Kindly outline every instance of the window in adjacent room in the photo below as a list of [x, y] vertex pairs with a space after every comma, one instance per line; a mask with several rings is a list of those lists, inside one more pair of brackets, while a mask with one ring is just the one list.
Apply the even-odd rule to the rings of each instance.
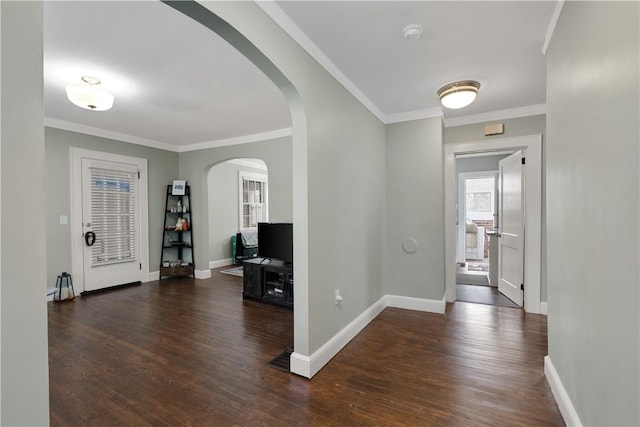
[[493, 221], [494, 217], [495, 199], [495, 179], [492, 175], [491, 177], [465, 178], [465, 219], [484, 221]]
[[477, 212], [491, 212], [492, 208], [492, 192], [475, 192], [473, 193], [466, 193], [466, 205], [468, 211]]
[[240, 230], [246, 230], [256, 229], [258, 222], [268, 222], [268, 184], [267, 175], [240, 171], [239, 175], [240, 179], [240, 193], [239, 197], [240, 201], [239, 218]]

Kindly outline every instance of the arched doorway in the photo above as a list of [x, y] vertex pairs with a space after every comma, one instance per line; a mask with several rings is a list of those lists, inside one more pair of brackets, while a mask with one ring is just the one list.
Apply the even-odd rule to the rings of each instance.
[[[296, 290], [294, 301], [294, 353], [309, 355], [310, 349], [308, 328], [309, 322], [309, 277], [308, 225], [307, 164], [307, 137], [306, 120], [301, 97], [292, 83], [276, 66], [273, 62], [239, 31], [207, 7], [212, 8], [225, 5], [217, 4], [205, 6], [193, 1], [165, 2], [181, 12], [215, 32], [244, 55], [269, 77], [281, 90], [290, 108], [292, 131], [292, 194], [294, 234], [294, 263]], [[187, 178], [191, 184], [193, 190], [200, 193], [202, 200], [206, 200], [208, 167], [202, 169], [198, 168], [188, 172]], [[196, 264], [208, 266], [209, 250], [200, 243]], [[201, 217], [205, 217], [205, 206], [196, 204], [196, 208], [201, 212]], [[208, 219], [203, 220], [204, 232], [208, 233]], [[302, 367], [299, 373], [307, 376], [308, 367]], [[297, 373], [296, 369], [292, 364], [292, 371]]]
[[255, 231], [258, 222], [265, 222], [269, 221], [272, 206], [269, 202], [269, 185], [267, 164], [261, 159], [237, 158], [216, 164], [209, 170], [208, 177], [209, 254], [209, 268], [215, 268], [232, 265], [239, 262], [236, 258], [235, 249], [239, 247], [238, 242], [232, 243], [237, 234], [248, 231]]

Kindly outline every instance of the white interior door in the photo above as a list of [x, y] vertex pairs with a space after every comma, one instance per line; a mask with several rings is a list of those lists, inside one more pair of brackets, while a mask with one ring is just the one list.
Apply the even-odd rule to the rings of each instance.
[[141, 281], [140, 238], [140, 229], [139, 170], [136, 165], [82, 158], [82, 220], [84, 292]]
[[524, 276], [524, 208], [522, 151], [519, 151], [499, 161], [500, 198], [499, 209], [499, 230], [500, 234], [498, 252], [499, 263], [498, 278], [498, 290], [508, 298], [520, 306], [523, 306], [524, 294], [523, 290]]

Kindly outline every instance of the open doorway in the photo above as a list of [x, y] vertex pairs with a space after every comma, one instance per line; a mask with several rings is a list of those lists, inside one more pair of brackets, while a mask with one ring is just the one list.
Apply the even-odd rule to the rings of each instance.
[[[267, 166], [263, 160], [252, 158], [238, 158], [217, 164], [210, 169], [208, 175], [208, 194], [209, 245], [210, 268], [228, 267], [233, 271], [233, 266], [242, 267], [241, 261], [257, 256], [257, 223], [269, 221], [269, 183]], [[242, 276], [241, 269], [235, 268], [236, 275]]]
[[465, 265], [469, 271], [483, 272], [488, 273], [490, 261], [489, 240], [488, 236], [497, 226], [497, 213], [498, 191], [497, 186], [498, 180], [496, 171], [483, 171], [481, 172], [461, 172], [458, 176], [458, 185], [459, 225], [458, 229], [459, 255], [458, 262]]
[[[540, 135], [451, 144], [446, 144], [444, 156], [445, 164], [445, 253], [447, 302], [459, 300], [456, 283], [456, 274], [460, 263], [459, 228], [460, 224], [458, 196], [458, 177], [455, 160], [467, 157], [484, 157], [521, 151], [526, 158], [526, 165], [523, 169], [523, 183], [522, 202], [524, 215], [523, 234], [528, 237], [521, 242], [523, 253], [523, 269], [521, 287], [523, 291], [525, 312], [541, 313], [540, 283], [541, 263], [541, 193], [542, 147]], [[496, 170], [494, 166], [486, 170]]]
[[456, 247], [457, 258], [456, 275], [456, 292], [457, 300], [461, 301], [510, 307], [519, 307], [498, 292], [498, 212], [500, 193], [498, 174], [499, 161], [508, 156], [511, 152], [504, 152], [461, 155], [456, 157], [458, 212]]

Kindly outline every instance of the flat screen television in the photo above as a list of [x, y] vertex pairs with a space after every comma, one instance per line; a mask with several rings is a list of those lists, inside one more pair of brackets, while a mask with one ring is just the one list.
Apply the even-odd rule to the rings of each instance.
[[264, 258], [280, 260], [286, 263], [293, 263], [293, 224], [289, 223], [258, 223], [258, 256]]

